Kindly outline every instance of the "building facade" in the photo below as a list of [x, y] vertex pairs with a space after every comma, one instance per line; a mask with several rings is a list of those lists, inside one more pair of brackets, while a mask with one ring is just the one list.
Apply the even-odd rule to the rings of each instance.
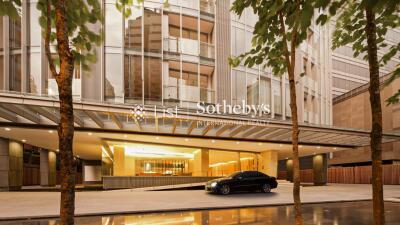
[[[369, 130], [371, 127], [371, 111], [368, 88], [368, 84], [366, 84], [353, 91], [338, 97], [334, 99], [333, 108], [333, 122], [335, 126], [346, 126], [352, 128]], [[400, 87], [400, 80], [394, 80], [390, 85], [381, 87], [381, 99], [383, 124], [383, 132], [400, 132], [400, 104], [387, 105], [386, 100], [397, 92]], [[371, 150], [369, 146], [365, 146], [349, 151], [341, 151], [333, 153], [332, 157], [329, 161], [329, 164], [335, 166], [358, 165], [371, 165]], [[382, 159], [385, 164], [400, 164], [400, 141], [382, 144]], [[382, 83], [390, 76], [388, 75], [382, 77]]]
[[[90, 71], [83, 71], [79, 65], [75, 67], [73, 82], [75, 124], [74, 155], [81, 160], [83, 182], [98, 182], [103, 180], [105, 187], [120, 188], [132, 183], [132, 177], [157, 177], [158, 182], [173, 182], [167, 179], [174, 177], [174, 183], [202, 181], [218, 176], [224, 176], [237, 170], [260, 170], [276, 177], [278, 160], [291, 159], [291, 135], [288, 79], [286, 75], [279, 77], [261, 66], [230, 68], [227, 57], [238, 55], [251, 49], [252, 33], [257, 17], [247, 10], [239, 17], [230, 12], [231, 1], [227, 0], [169, 0], [167, 6], [159, 1], [146, 0], [142, 4], [130, 7], [132, 14], [126, 18], [116, 9], [114, 0], [102, 0], [104, 24], [91, 25], [91, 29], [105, 29], [104, 43], [97, 47], [97, 61], [90, 66]], [[0, 18], [0, 111], [2, 160], [12, 166], [3, 168], [1, 180], [8, 180], [1, 187], [19, 187], [23, 184], [20, 178], [25, 149], [38, 149], [40, 157], [40, 184], [45, 185], [54, 184], [57, 167], [55, 162], [58, 149], [56, 127], [59, 120], [57, 105], [57, 84], [49, 72], [44, 50], [44, 43], [38, 20], [40, 13], [36, 8], [36, 0], [23, 1], [19, 18], [11, 20], [7, 17]], [[326, 153], [368, 144], [368, 132], [332, 128], [332, 54], [330, 50], [330, 26], [320, 27], [312, 24], [307, 39], [299, 48], [297, 53], [296, 72], [300, 130], [301, 156], [314, 155], [318, 174], [326, 173]], [[267, 105], [271, 113], [263, 114], [250, 114], [242, 109]], [[218, 106], [230, 107], [231, 111], [220, 113], [209, 110]], [[198, 113], [198, 105], [210, 107], [206, 115]], [[322, 174], [316, 183], [323, 184], [327, 179]], [[387, 135], [385, 141], [396, 139], [396, 135]], [[9, 164], [13, 160], [20, 162]]]

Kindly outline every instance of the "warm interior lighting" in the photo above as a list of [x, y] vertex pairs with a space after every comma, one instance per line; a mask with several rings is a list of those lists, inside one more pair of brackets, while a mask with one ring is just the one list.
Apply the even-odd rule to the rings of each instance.
[[24, 140], [23, 138], [22, 142], [26, 142], [25, 138]]
[[7, 127], [5, 129], [6, 131], [10, 131], [12, 129]]
[[125, 154], [130, 156], [141, 157], [147, 157], [156, 158], [160, 157], [161, 158], [165, 157], [184, 158], [189, 158], [189, 159], [194, 157], [193, 153], [173, 152], [166, 149], [162, 149], [150, 146], [139, 147], [127, 146], [125, 148]]
[[52, 133], [53, 133], [53, 130], [50, 130], [47, 132]]
[[251, 157], [243, 157], [245, 158], [240, 158], [240, 161], [249, 160], [253, 160], [253, 158]]
[[87, 134], [90, 136], [93, 134], [90, 132]]

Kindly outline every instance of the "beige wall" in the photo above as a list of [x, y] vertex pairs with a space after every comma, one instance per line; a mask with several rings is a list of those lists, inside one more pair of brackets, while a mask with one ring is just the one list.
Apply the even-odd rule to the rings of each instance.
[[[333, 126], [371, 130], [371, 113], [368, 90], [367, 89], [357, 95], [342, 101], [333, 104]], [[400, 79], [397, 79], [390, 85], [381, 90], [383, 125], [383, 130], [387, 132], [391, 132], [395, 131], [400, 132], [400, 104], [387, 106], [385, 101], [396, 92], [400, 87]], [[337, 152], [333, 153], [333, 158], [329, 160], [329, 164], [335, 164], [370, 161], [370, 147], [363, 147], [357, 149]], [[383, 160], [400, 160], [400, 142], [396, 142], [390, 143], [383, 144]]]

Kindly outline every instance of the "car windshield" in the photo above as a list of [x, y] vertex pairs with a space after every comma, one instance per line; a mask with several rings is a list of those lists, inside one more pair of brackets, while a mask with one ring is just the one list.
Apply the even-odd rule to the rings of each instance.
[[230, 175], [226, 177], [231, 178], [237, 177], [236, 176], [241, 174], [241, 172], [237, 172], [233, 173]]

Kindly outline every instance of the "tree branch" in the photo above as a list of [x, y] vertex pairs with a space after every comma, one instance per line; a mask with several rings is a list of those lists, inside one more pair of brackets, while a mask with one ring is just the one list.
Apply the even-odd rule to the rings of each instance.
[[46, 4], [47, 8], [46, 13], [46, 19], [45, 38], [45, 50], [46, 56], [48, 59], [49, 67], [53, 77], [55, 78], [58, 76], [51, 53], [50, 48], [50, 44], [51, 26], [51, 5], [50, 1], [52, 0], [46, 0]]

